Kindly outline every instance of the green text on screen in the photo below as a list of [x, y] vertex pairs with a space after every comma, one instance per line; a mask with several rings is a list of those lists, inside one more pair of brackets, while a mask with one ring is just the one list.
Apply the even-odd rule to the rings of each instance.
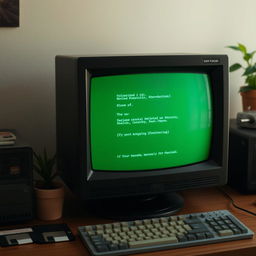
[[208, 159], [212, 132], [212, 107], [210, 86], [207, 74], [187, 73], [146, 73], [142, 74], [115, 75], [91, 78], [90, 105], [90, 127], [92, 168], [96, 170], [115, 171], [128, 171], [158, 169], [179, 166], [196, 163]]

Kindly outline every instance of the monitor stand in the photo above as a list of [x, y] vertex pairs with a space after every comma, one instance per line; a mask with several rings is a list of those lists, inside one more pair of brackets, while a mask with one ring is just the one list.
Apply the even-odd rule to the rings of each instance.
[[183, 197], [176, 193], [166, 193], [164, 194], [160, 194], [148, 196], [125, 197], [119, 198], [103, 199], [88, 201], [87, 206], [90, 212], [94, 215], [106, 218], [118, 220], [129, 220], [151, 218], [171, 215], [177, 212], [183, 208], [184, 202]]

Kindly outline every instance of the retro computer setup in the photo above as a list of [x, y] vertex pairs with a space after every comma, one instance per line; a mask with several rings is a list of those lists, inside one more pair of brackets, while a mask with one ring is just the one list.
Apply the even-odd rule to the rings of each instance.
[[[70, 200], [64, 209], [75, 214], [73, 219], [69, 214], [59, 221], [66, 222], [57, 224], [36, 222], [32, 225], [0, 230], [0, 246], [10, 246], [33, 243], [32, 247], [21, 246], [18, 250], [38, 249], [38, 244], [76, 240], [73, 231], [78, 233], [82, 241], [92, 255], [123, 255], [179, 248], [190, 247], [181, 251], [185, 254], [200, 251], [202, 247], [191, 246], [252, 238], [254, 233], [232, 214], [228, 209], [229, 202], [222, 192], [212, 187], [226, 184], [228, 175], [228, 106], [229, 102], [228, 85], [228, 61], [226, 55], [147, 55], [143, 56], [99, 56], [95, 57], [63, 56], [56, 56], [56, 124], [58, 168], [64, 181], [80, 200], [73, 203], [89, 212], [86, 217], [69, 206]], [[3, 224], [7, 224], [7, 220], [29, 220], [33, 215], [24, 215], [23, 210], [33, 213], [32, 194], [32, 149], [19, 151], [19, 143], [1, 146], [0, 166], [2, 198], [1, 212], [0, 216]], [[231, 122], [229, 160], [235, 165], [229, 173], [230, 185], [241, 188], [240, 180], [251, 191], [255, 191], [253, 166], [254, 133], [246, 130], [242, 131]], [[244, 247], [248, 252], [256, 247], [249, 239], [242, 242], [238, 242], [227, 247], [219, 244], [207, 247], [209, 253], [214, 252], [217, 247], [220, 254], [228, 248], [229, 255]], [[83, 247], [75, 245], [78, 241], [66, 246], [56, 245], [55, 249], [64, 255], [81, 254]], [[248, 176], [241, 175], [240, 166], [244, 164], [248, 167]], [[246, 225], [250, 223], [248, 216], [239, 215]], [[239, 200], [240, 196], [230, 189], [230, 194]], [[55, 255], [55, 250], [47, 250], [48, 255]], [[182, 191], [186, 204], [178, 192]], [[5, 253], [12, 255], [12, 248]], [[43, 256], [46, 249], [41, 246]]]
[[66, 184], [86, 203], [87, 210], [94, 214], [122, 221], [111, 224], [81, 226], [78, 230], [83, 242], [93, 255], [118, 255], [189, 246], [199, 244], [211, 243], [252, 237], [253, 233], [227, 211], [206, 212], [198, 214], [179, 215], [174, 217], [169, 216], [182, 208], [183, 200], [176, 192], [181, 190], [223, 185], [227, 182], [228, 128], [228, 64], [227, 55], [161, 55], [159, 56], [106, 56], [100, 57], [56, 56], [56, 111], [58, 167]]
[[135, 56], [91, 57], [56, 56], [56, 111], [58, 167], [61, 171], [65, 182], [73, 191], [89, 204], [88, 209], [115, 219], [130, 219], [161, 216], [174, 212], [182, 207], [183, 199], [172, 192], [186, 189], [222, 185], [227, 181], [228, 95], [228, 61], [225, 55], [164, 55], [162, 56]]

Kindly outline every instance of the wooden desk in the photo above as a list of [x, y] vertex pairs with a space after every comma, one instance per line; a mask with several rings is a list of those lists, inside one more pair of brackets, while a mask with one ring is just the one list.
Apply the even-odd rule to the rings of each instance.
[[[83, 225], [90, 224], [107, 223], [111, 221], [87, 216], [79, 207], [75, 202], [71, 200], [71, 204], [65, 206], [73, 213], [71, 215], [53, 223], [59, 223], [63, 222], [67, 223], [76, 236], [76, 241], [42, 245], [32, 244], [17, 246], [2, 248], [0, 248], [0, 255], [7, 256], [30, 256], [34, 255], [39, 256], [88, 256], [89, 253], [80, 240], [77, 234], [77, 227]], [[230, 201], [217, 188], [208, 188], [206, 189], [200, 189], [183, 191], [182, 194], [185, 200], [185, 208], [178, 214], [183, 214], [195, 212], [218, 210], [219, 209], [227, 209], [230, 211], [252, 230], [256, 233], [256, 217], [253, 216], [236, 209], [231, 206]], [[256, 240], [255, 237], [253, 239], [249, 239], [229, 242], [185, 248], [147, 253], [143, 255], [162, 256], [173, 255], [178, 256], [187, 255], [191, 256], [195, 255], [199, 255], [218, 256], [216, 255], [226, 256], [230, 255], [234, 256], [238, 255], [241, 256], [256, 255]], [[256, 195], [242, 195], [226, 187], [225, 189], [239, 205], [255, 212], [256, 212], [256, 205], [252, 204], [256, 201]], [[48, 224], [49, 222], [34, 221], [27, 224]]]

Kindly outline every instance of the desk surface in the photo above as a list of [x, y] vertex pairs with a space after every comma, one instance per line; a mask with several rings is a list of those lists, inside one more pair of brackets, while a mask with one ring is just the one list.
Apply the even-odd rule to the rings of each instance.
[[[104, 223], [110, 223], [111, 221], [88, 216], [80, 208], [74, 200], [71, 200], [71, 204], [66, 205], [66, 209], [72, 210], [68, 217], [64, 217], [58, 221], [52, 222], [44, 222], [36, 220], [27, 224], [27, 226], [34, 224], [67, 223], [76, 237], [76, 241], [42, 245], [32, 244], [17, 246], [2, 248], [0, 248], [0, 255], [9, 256], [24, 256], [33, 255], [42, 256], [40, 255], [54, 256], [58, 255], [65, 256], [79, 255], [80, 256], [88, 256], [89, 253], [80, 240], [77, 233], [77, 227], [82, 225]], [[207, 188], [205, 189], [199, 189], [183, 191], [182, 194], [185, 200], [185, 206], [179, 214], [217, 210], [222, 209], [226, 209], [233, 213], [240, 220], [247, 226], [256, 233], [256, 217], [234, 208], [227, 197], [222, 192], [215, 188]], [[253, 239], [249, 239], [229, 242], [185, 248], [147, 253], [143, 255], [162, 256], [173, 255], [177, 256], [186, 255], [202, 255], [215, 256], [219, 255], [224, 256], [233, 255], [231, 256], [242, 255], [256, 255], [256, 235]], [[256, 201], [256, 195], [242, 195], [227, 187], [225, 189], [233, 198], [238, 205], [252, 211], [256, 212], [256, 204], [253, 203]], [[140, 256], [144, 254], [136, 254]], [[64, 216], [66, 215], [64, 211]]]

